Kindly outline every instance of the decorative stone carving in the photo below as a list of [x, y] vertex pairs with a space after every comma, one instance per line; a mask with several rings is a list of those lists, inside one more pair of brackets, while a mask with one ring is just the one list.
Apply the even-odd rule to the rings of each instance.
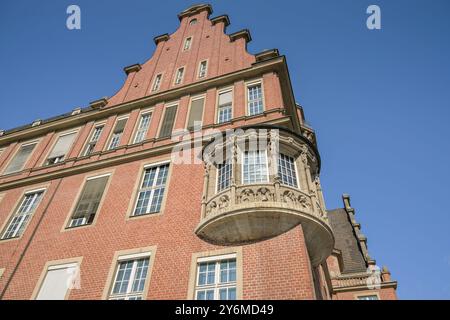
[[301, 195], [298, 197], [298, 201], [301, 206], [306, 209], [310, 207], [310, 205], [306, 197], [307, 196]]
[[289, 190], [288, 190], [283, 193], [281, 198], [283, 202], [290, 204], [295, 204], [297, 203], [297, 199], [293, 191]]
[[208, 205], [206, 209], [206, 210], [207, 215], [213, 214], [216, 210], [217, 209], [217, 205], [215, 201], [211, 201]]
[[269, 189], [265, 187], [261, 187], [260, 189], [259, 187], [257, 194], [258, 198], [258, 202], [259, 201], [263, 202], [272, 201], [273, 197], [273, 196]]
[[219, 209], [221, 209], [225, 208], [229, 206], [229, 197], [226, 195], [222, 195], [219, 200]]
[[254, 201], [254, 193], [251, 189], [247, 188], [241, 192], [240, 199], [240, 201], [241, 203], [252, 202]]

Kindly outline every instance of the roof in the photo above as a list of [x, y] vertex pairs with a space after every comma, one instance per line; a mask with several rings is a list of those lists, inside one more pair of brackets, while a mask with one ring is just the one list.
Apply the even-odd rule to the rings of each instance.
[[342, 252], [343, 268], [343, 273], [365, 272], [367, 269], [366, 263], [353, 227], [347, 212], [343, 207], [338, 209], [328, 210], [328, 216], [329, 222], [333, 230], [335, 237], [335, 248]]

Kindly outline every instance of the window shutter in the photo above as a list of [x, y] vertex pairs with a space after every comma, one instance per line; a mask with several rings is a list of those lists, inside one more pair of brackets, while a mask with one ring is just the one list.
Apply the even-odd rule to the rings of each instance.
[[202, 99], [193, 100], [191, 104], [191, 107], [188, 122], [188, 129], [192, 129], [194, 128], [195, 122], [198, 122], [202, 121], [203, 110], [204, 102], [204, 98], [200, 98]]
[[163, 121], [160, 132], [159, 137], [166, 137], [171, 136], [175, 118], [177, 110], [177, 105], [173, 105], [175, 106], [168, 107], [166, 108]]
[[76, 135], [75, 131], [74, 133], [67, 134], [59, 137], [52, 151], [48, 157], [50, 159], [58, 157], [61, 157], [66, 155], [72, 145], [73, 142]]
[[6, 174], [22, 170], [22, 169], [36, 145], [37, 144], [30, 144], [25, 146], [21, 146], [20, 149], [7, 167], [5, 171]]
[[86, 217], [87, 223], [91, 223], [96, 213], [109, 177], [110, 176], [106, 176], [86, 181], [82, 194], [78, 202], [74, 213], [71, 219]]
[[42, 284], [38, 294], [35, 300], [64, 300], [68, 289], [69, 281], [75, 271], [76, 265], [69, 265], [71, 266], [61, 267], [62, 268], [49, 269]]
[[229, 92], [220, 93], [219, 98], [219, 106], [222, 106], [227, 104], [231, 104], [232, 102], [232, 91], [227, 91]]
[[124, 119], [118, 120], [114, 129], [114, 133], [118, 133], [123, 132], [128, 119], [126, 118]]

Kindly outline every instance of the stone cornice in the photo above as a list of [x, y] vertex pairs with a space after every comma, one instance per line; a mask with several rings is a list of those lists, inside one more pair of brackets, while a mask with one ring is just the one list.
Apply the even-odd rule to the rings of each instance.
[[141, 70], [142, 68], [143, 67], [139, 64], [134, 64], [129, 66], [128, 66], [124, 68], [124, 73], [125, 71], [126, 75], [128, 75], [133, 72], [137, 72]]
[[[370, 290], [367, 285], [358, 285], [354, 286], [338, 287], [333, 287], [332, 289], [333, 293], [341, 292], [356, 291], [366, 290]], [[397, 281], [391, 281], [389, 282], [384, 282], [380, 284], [379, 285], [380, 289], [385, 289], [390, 288], [397, 289]]]
[[178, 15], [179, 20], [181, 21], [184, 17], [188, 17], [190, 16], [198, 13], [205, 10], [208, 11], [208, 16], [213, 12], [212, 7], [211, 5], [207, 4], [202, 4], [198, 5], [194, 5], [186, 9], [179, 14]]
[[[33, 127], [28, 127], [24, 129], [0, 136], [0, 146], [16, 141], [34, 138], [52, 131], [67, 129], [78, 126], [90, 121], [99, 120], [118, 113], [127, 112], [135, 108], [149, 105], [153, 105], [161, 102], [174, 100], [184, 95], [199, 93], [213, 87], [218, 87], [247, 78], [256, 77], [266, 72], [274, 71], [280, 75], [281, 88], [287, 94], [293, 90], [290, 86], [290, 81], [284, 56], [281, 56], [260, 62], [255, 62], [251, 67], [227, 74], [197, 82], [184, 86], [175, 88], [155, 94], [105, 108], [100, 106], [104, 106], [105, 100], [101, 99], [91, 103], [91, 107], [94, 106], [98, 108], [84, 111], [80, 114], [65, 116], [54, 121], [44, 122], [39, 126]], [[301, 130], [294, 116], [293, 120], [294, 130]], [[293, 97], [287, 96], [287, 99], [295, 103]], [[289, 102], [286, 108], [294, 108], [295, 104], [291, 106]]]
[[155, 37], [154, 36], [154, 40], [153, 38], [155, 44], [158, 45], [159, 42], [166, 41], [170, 39], [170, 38], [169, 34], [166, 33]]
[[229, 35], [231, 41], [234, 41], [240, 38], [244, 38], [246, 42], [247, 43], [251, 41], [252, 39], [250, 33], [251, 32], [247, 29], [243, 29], [243, 30], [238, 31]]
[[220, 22], [223, 22], [225, 27], [226, 27], [230, 25], [230, 20], [228, 16], [229, 15], [222, 15], [210, 19], [210, 20], [213, 25]]

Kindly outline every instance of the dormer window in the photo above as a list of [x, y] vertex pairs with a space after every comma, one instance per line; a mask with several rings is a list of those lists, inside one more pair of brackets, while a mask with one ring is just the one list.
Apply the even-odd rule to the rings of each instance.
[[192, 37], [188, 37], [187, 39], [186, 37], [184, 44], [183, 51], [186, 51], [190, 49], [192, 41]]

